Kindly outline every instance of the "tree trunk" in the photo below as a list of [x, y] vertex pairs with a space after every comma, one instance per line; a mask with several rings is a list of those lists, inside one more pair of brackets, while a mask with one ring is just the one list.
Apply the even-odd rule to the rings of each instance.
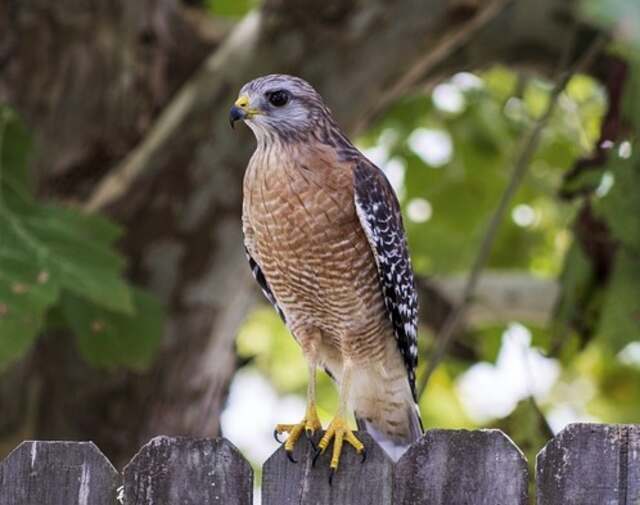
[[[353, 1], [271, 0], [230, 28], [172, 0], [97, 0], [87, 3], [70, 0], [17, 2], [0, 3], [0, 98], [14, 105], [32, 128], [39, 148], [35, 164], [41, 195], [84, 203], [90, 209], [104, 209], [127, 228], [121, 248], [130, 259], [130, 278], [151, 288], [168, 306], [169, 318], [162, 348], [152, 368], [146, 374], [98, 371], [82, 363], [69, 336], [46, 335], [30, 357], [9, 373], [21, 378], [28, 368], [30, 380], [17, 381], [10, 395], [20, 395], [36, 384], [34, 438], [93, 438], [114, 462], [124, 462], [140, 444], [154, 434], [213, 436], [219, 432], [219, 417], [235, 367], [234, 337], [257, 293], [245, 264], [240, 235], [241, 178], [254, 144], [246, 129], [234, 132], [228, 129], [227, 112], [242, 83], [258, 75], [276, 72], [296, 73], [310, 80], [324, 96], [341, 124], [351, 133], [363, 128], [399, 95], [460, 70], [472, 70], [497, 62], [532, 64], [549, 71], [569, 41], [572, 3], [561, 0], [497, 0], [478, 3], [458, 0]], [[0, 425], [0, 437], [11, 437], [29, 409], [15, 407], [14, 422]], [[9, 397], [0, 389], [0, 411], [4, 413]]]

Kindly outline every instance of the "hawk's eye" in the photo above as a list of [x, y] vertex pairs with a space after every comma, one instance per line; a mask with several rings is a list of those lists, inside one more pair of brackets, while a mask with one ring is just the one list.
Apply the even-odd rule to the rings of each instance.
[[282, 90], [271, 92], [267, 94], [268, 99], [271, 104], [276, 107], [281, 107], [287, 104], [289, 100], [289, 95], [286, 91]]

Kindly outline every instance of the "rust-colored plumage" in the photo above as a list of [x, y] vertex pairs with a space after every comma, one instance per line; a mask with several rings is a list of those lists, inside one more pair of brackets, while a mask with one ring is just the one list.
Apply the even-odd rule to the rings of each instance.
[[[244, 118], [256, 134], [258, 146], [248, 165], [244, 181], [243, 228], [247, 253], [254, 275], [300, 345], [310, 365], [309, 409], [301, 426], [311, 430], [317, 427], [315, 412], [315, 368], [323, 367], [338, 383], [343, 404], [338, 415], [348, 406], [354, 410], [360, 426], [369, 431], [395, 457], [422, 432], [413, 397], [414, 372], [416, 361], [415, 328], [416, 306], [415, 293], [398, 204], [382, 172], [363, 157], [338, 129], [319, 96], [306, 82], [290, 76], [272, 75], [255, 80], [245, 86], [231, 114], [232, 119]], [[345, 432], [345, 439], [359, 449], [357, 438]], [[296, 431], [292, 425], [280, 431]]]

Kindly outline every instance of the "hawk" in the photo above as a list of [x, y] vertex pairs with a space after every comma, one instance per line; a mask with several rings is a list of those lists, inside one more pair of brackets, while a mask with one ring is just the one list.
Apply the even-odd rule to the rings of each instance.
[[316, 410], [315, 385], [317, 368], [323, 368], [338, 385], [341, 405], [317, 446], [318, 454], [325, 452], [332, 440], [331, 476], [338, 467], [343, 441], [364, 456], [366, 449], [346, 423], [350, 410], [354, 411], [358, 427], [365, 430], [396, 460], [423, 431], [416, 402], [415, 373], [417, 362], [417, 297], [398, 200], [383, 172], [370, 161], [345, 137], [314, 87], [298, 77], [276, 74], [260, 77], [244, 85], [230, 112], [231, 125], [242, 119], [254, 133], [258, 144], [244, 175], [242, 221], [246, 254], [254, 277], [299, 344], [308, 363], [309, 377], [306, 414], [300, 423], [276, 425], [276, 433], [289, 433], [284, 446], [288, 456], [303, 433], [308, 435], [322, 428]]

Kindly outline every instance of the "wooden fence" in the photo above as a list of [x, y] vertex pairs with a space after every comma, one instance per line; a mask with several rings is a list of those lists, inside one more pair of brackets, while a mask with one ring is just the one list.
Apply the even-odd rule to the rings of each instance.
[[[310, 444], [299, 443], [295, 452], [296, 464], [291, 463], [280, 448], [263, 466], [261, 493], [264, 505], [527, 505], [528, 470], [525, 458], [508, 437], [498, 430], [463, 431], [435, 430], [427, 433], [394, 465], [366, 434], [358, 434], [369, 448], [366, 463], [347, 448], [332, 487], [328, 483], [328, 455], [321, 456], [316, 467], [312, 466]], [[24, 442], [0, 463], [0, 505], [233, 505], [252, 505], [253, 475], [250, 466], [233, 445], [226, 440], [156, 437], [146, 444], [120, 474], [92, 442]], [[568, 427], [546, 445], [537, 457], [537, 505], [640, 505], [640, 425], [609, 425], [575, 424]]]

